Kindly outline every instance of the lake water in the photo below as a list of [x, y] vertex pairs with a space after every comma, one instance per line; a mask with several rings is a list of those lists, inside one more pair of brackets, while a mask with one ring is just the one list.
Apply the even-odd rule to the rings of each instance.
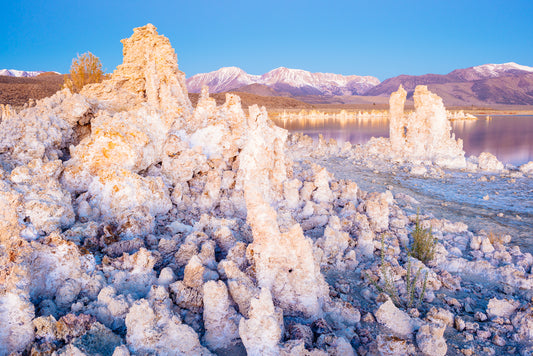
[[[519, 165], [533, 160], [533, 116], [494, 116], [489, 120], [482, 116], [477, 120], [464, 120], [452, 121], [452, 131], [456, 137], [463, 139], [464, 150], [467, 156], [478, 155], [482, 152], [490, 152], [503, 162]], [[337, 120], [294, 120], [286, 122], [274, 119], [276, 124], [292, 132], [301, 132], [316, 139], [320, 133], [327, 139], [332, 138], [340, 142], [348, 141], [354, 144], [364, 144], [372, 137], [388, 137], [389, 131], [388, 119], [366, 120], [362, 119], [345, 121]]]

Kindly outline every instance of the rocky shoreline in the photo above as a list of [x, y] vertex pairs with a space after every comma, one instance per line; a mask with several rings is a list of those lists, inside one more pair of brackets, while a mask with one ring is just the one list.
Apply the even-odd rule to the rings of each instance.
[[[446, 173], [437, 163], [479, 172], [492, 170], [531, 180], [533, 163], [509, 170], [488, 155], [466, 160], [459, 144], [450, 135], [443, 104], [422, 87], [417, 93], [431, 101], [440, 124], [438, 131], [422, 129], [433, 126], [424, 112], [428, 100], [422, 99], [413, 124], [405, 124], [416, 137], [398, 135], [395, 143], [375, 139], [365, 146], [338, 145], [291, 134], [271, 123], [265, 109], [253, 105], [245, 116], [238, 96], [227, 95], [225, 103], [218, 107], [205, 88], [193, 110], [173, 49], [151, 24], [135, 29], [131, 38], [124, 40], [124, 63], [103, 83], [89, 85], [76, 95], [64, 90], [20, 112], [4, 115], [0, 128], [0, 354], [108, 355], [153, 354], [183, 355], [380, 355], [533, 354], [533, 256], [509, 242], [510, 236], [471, 232], [466, 224], [430, 217], [421, 206], [419, 216], [406, 207], [415, 199], [389, 191], [363, 191], [355, 181], [337, 179], [315, 160], [340, 156], [369, 166], [410, 163], [410, 175], [441, 175]], [[416, 225], [430, 229], [436, 239], [434, 256], [425, 264], [410, 255]], [[399, 122], [405, 119], [399, 105], [395, 111]], [[422, 148], [415, 142], [428, 142]]]

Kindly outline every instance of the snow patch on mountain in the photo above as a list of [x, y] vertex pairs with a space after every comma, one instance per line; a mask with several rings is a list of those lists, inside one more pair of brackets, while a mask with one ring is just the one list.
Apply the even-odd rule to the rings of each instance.
[[344, 75], [329, 73], [313, 73], [299, 69], [291, 69], [283, 67], [278, 68], [262, 75], [251, 75], [239, 68], [235, 67], [225, 67], [213, 72], [197, 74], [187, 79], [187, 87], [190, 92], [200, 92], [203, 85], [207, 85], [213, 93], [228, 91], [247, 85], [254, 84], [262, 84], [277, 89], [281, 88], [289, 93], [314, 92], [321, 95], [346, 95], [363, 94], [371, 88], [381, 83], [377, 78], [370, 76]]
[[517, 70], [524, 71], [533, 72], [533, 67], [526, 66], [522, 65], [512, 62], [500, 64], [487, 64], [473, 67], [472, 69], [484, 76], [488, 78], [495, 77], [499, 76], [506, 72], [513, 70]]

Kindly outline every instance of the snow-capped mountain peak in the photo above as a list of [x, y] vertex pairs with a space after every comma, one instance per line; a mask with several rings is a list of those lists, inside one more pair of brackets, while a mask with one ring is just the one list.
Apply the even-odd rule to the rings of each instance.
[[42, 71], [29, 71], [10, 69], [4, 69], [0, 70], [0, 75], [4, 76], [21, 77], [34, 77], [44, 72]]
[[200, 92], [203, 85], [209, 86], [211, 92], [215, 93], [222, 92], [238, 88], [247, 85], [255, 83], [259, 76], [248, 75], [245, 71], [237, 67], [224, 67], [215, 71], [207, 73], [201, 73], [187, 79], [187, 87], [190, 92]]

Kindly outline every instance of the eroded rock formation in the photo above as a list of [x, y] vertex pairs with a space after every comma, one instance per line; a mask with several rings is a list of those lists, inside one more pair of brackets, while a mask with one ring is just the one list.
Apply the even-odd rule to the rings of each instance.
[[426, 86], [421, 85], [416, 87], [413, 97], [416, 111], [406, 116], [404, 112], [406, 93], [402, 86], [390, 96], [390, 145], [396, 156], [412, 161], [429, 161], [448, 168], [466, 168], [466, 163], [461, 139], [455, 140], [447, 114], [441, 98], [429, 91]]

